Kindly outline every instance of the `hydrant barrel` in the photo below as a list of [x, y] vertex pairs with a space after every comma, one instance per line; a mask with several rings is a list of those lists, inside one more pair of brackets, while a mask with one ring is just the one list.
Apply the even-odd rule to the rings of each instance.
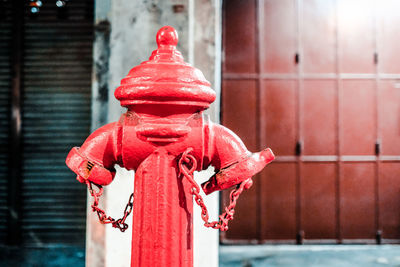
[[[188, 267], [193, 266], [193, 201], [202, 208], [201, 216], [206, 227], [210, 227], [224, 231], [228, 229], [228, 223], [233, 217], [235, 204], [241, 192], [251, 186], [252, 182], [251, 178], [275, 158], [270, 148], [257, 153], [250, 153], [237, 135], [221, 125], [213, 123], [203, 112], [215, 100], [216, 95], [200, 70], [185, 62], [181, 54], [176, 48], [178, 37], [176, 30], [170, 26], [165, 26], [158, 31], [156, 38], [158, 48], [153, 52], [148, 60], [131, 69], [115, 92], [115, 96], [128, 111], [121, 115], [120, 121], [105, 125], [91, 134], [80, 148], [73, 148], [67, 158], [66, 163], [77, 175], [78, 182], [87, 184], [94, 199], [92, 208], [98, 215], [101, 223], [109, 223], [123, 231], [127, 228], [125, 221], [130, 212], [126, 212], [120, 221], [107, 216], [98, 206], [98, 198], [101, 194], [101, 186], [111, 183], [115, 175], [115, 163], [129, 170], [135, 170], [134, 201], [127, 206], [132, 208], [132, 248], [131, 266], [177, 266]], [[230, 205], [218, 221], [209, 222], [207, 210], [200, 192], [201, 188], [206, 194], [236, 186]], [[214, 166], [216, 174], [200, 187], [193, 177], [193, 172], [207, 169], [210, 165]], [[100, 187], [99, 193], [93, 190], [93, 184]]]

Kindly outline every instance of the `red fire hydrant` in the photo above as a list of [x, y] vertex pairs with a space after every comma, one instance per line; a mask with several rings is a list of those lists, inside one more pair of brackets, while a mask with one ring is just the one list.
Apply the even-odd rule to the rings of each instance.
[[[153, 52], [149, 60], [133, 68], [115, 91], [115, 96], [128, 111], [122, 115], [119, 121], [105, 125], [91, 134], [80, 148], [76, 147], [71, 150], [65, 163], [77, 174], [78, 181], [87, 184], [94, 199], [92, 207], [102, 223], [109, 223], [123, 231], [127, 228], [126, 218], [133, 209], [131, 266], [140, 267], [149, 266], [193, 266], [192, 214], [193, 206], [193, 197], [202, 210], [201, 216], [206, 226], [224, 231], [228, 229], [228, 221], [233, 218], [236, 201], [242, 191], [250, 187], [252, 183], [251, 177], [263, 169], [265, 165], [275, 159], [272, 151], [267, 149], [257, 153], [250, 153], [240, 139], [228, 129], [220, 125], [212, 123], [202, 112], [214, 101], [216, 96], [201, 71], [185, 63], [180, 52], [176, 50], [178, 35], [174, 28], [166, 26], [159, 30], [156, 37], [158, 49]], [[103, 186], [112, 182], [115, 174], [115, 163], [129, 170], [135, 170], [135, 187], [122, 218], [117, 220], [107, 216], [98, 206], [98, 198], [101, 194]], [[224, 214], [220, 215], [219, 221], [209, 222], [207, 210], [200, 194], [200, 186], [193, 180], [193, 172], [207, 169], [211, 165], [215, 167], [216, 174], [201, 186], [206, 194], [236, 186], [231, 195], [231, 201]], [[95, 191], [93, 184], [100, 188]]]

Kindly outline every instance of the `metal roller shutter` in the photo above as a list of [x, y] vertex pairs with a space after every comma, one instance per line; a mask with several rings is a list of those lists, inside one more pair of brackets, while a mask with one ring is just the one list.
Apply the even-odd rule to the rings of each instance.
[[91, 81], [93, 22], [93, 0], [76, 0], [67, 2], [67, 7], [64, 11], [56, 6], [56, 0], [44, 1], [39, 13], [35, 17], [31, 16], [29, 8], [25, 9], [23, 65], [22, 122], [22, 225], [22, 238], [25, 244], [39, 246], [52, 243], [84, 244], [86, 188], [74, 179], [74, 174], [65, 166], [65, 158], [71, 146], [81, 144], [90, 132], [91, 106]]
[[2, 1], [0, 4], [0, 244], [5, 243], [7, 222], [7, 179], [9, 170], [8, 153], [9, 123], [9, 117], [11, 81], [12, 78], [11, 73], [11, 60], [12, 22], [12, 8], [11, 3]]

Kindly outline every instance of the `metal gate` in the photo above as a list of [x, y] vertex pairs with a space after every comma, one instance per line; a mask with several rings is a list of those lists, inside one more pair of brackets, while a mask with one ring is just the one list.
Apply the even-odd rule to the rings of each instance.
[[0, 179], [1, 207], [0, 220], [7, 223], [1, 224], [2, 230], [1, 243], [5, 243], [5, 235], [8, 234], [8, 244], [23, 244], [37, 246], [44, 246], [48, 244], [68, 244], [83, 245], [85, 241], [85, 216], [86, 188], [75, 181], [74, 176], [65, 165], [65, 159], [71, 144], [82, 142], [90, 131], [91, 111], [91, 80], [93, 25], [93, 9], [94, 5], [93, 0], [65, 1], [65, 6], [56, 5], [58, 1], [40, 1], [41, 5], [36, 5], [37, 1], [2, 1], [2, 7], [8, 16], [0, 22], [0, 29], [8, 34], [2, 38], [7, 38], [1, 47], [0, 55], [9, 57], [1, 63], [0, 75], [6, 73], [7, 77], [0, 76], [1, 99], [6, 103], [1, 109], [2, 123], [0, 129], [2, 146], [3, 137], [9, 144], [1, 148], [0, 161]]
[[242, 1], [224, 1], [223, 36], [224, 56], [223, 71], [222, 122], [240, 135], [254, 152], [269, 145], [278, 158], [255, 179], [255, 185], [240, 201], [236, 217], [227, 233], [221, 237], [223, 242], [283, 243], [398, 243], [400, 239], [400, 66], [400, 55], [396, 46], [396, 37], [400, 35], [400, 17], [396, 12], [400, 7], [399, 1], [295, 0], [274, 0]]

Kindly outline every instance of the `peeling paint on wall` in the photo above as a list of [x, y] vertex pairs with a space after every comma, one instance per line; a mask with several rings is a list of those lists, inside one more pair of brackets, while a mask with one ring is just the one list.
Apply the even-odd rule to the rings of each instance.
[[109, 91], [108, 82], [109, 62], [110, 46], [109, 48], [110, 34], [110, 23], [106, 20], [102, 20], [95, 25], [95, 40], [97, 52], [97, 56], [94, 60], [94, 68], [95, 78], [98, 84], [98, 91], [97, 100], [101, 102], [108, 102], [108, 89]]

